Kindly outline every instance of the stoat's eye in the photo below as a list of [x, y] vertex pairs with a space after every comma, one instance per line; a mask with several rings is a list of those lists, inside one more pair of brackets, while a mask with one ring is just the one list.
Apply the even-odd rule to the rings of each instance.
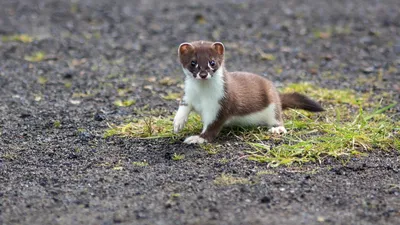
[[196, 61], [191, 61], [191, 66], [195, 67], [197, 65]]
[[209, 62], [210, 66], [213, 67], [217, 64], [214, 62], [216, 61], [212, 60], [210, 61]]

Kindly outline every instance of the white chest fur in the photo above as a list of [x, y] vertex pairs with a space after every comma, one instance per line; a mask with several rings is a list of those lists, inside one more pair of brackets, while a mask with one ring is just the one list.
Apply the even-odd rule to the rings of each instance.
[[209, 125], [215, 120], [221, 108], [220, 101], [224, 96], [224, 89], [223, 70], [221, 69], [216, 71], [214, 75], [211, 79], [204, 80], [200, 80], [192, 79], [190, 72], [184, 69], [185, 74], [187, 74], [187, 77], [185, 81], [185, 95], [184, 99], [187, 103], [191, 105], [196, 112], [200, 114], [203, 122], [203, 133]]

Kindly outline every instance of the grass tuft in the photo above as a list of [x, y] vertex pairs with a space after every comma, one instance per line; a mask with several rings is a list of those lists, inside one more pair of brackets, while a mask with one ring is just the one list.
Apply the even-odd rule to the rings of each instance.
[[185, 155], [181, 154], [174, 153], [174, 156], [173, 154], [172, 158], [174, 161], [179, 161], [185, 158]]
[[61, 122], [59, 120], [55, 120], [53, 123], [53, 127], [56, 128], [60, 128], [61, 126]]
[[285, 125], [290, 132], [280, 140], [284, 143], [271, 148], [265, 141], [269, 140], [265, 136], [256, 134], [258, 142], [249, 142], [253, 150], [248, 151], [249, 155], [248, 159], [264, 163], [268, 163], [271, 167], [282, 165], [290, 165], [294, 163], [321, 162], [324, 158], [329, 157], [353, 156], [364, 155], [368, 151], [375, 149], [386, 150], [399, 149], [399, 134], [395, 132], [396, 128], [400, 127], [400, 123], [391, 118], [383, 113], [394, 107], [396, 103], [375, 109], [371, 112], [365, 112], [362, 108], [372, 106], [367, 101], [371, 96], [366, 94], [361, 97], [350, 91], [336, 90], [338, 91], [319, 88], [315, 88], [308, 84], [300, 84], [302, 85], [290, 86], [284, 91], [295, 91], [306, 93], [310, 96], [331, 104], [323, 114], [317, 115], [302, 111], [292, 110], [285, 113], [287, 118]]
[[[269, 164], [269, 166], [274, 167], [283, 165], [302, 164], [309, 162], [321, 162], [327, 157], [339, 158], [353, 156], [361, 156], [374, 149], [388, 151], [386, 150], [400, 149], [400, 122], [390, 117], [390, 112], [397, 104], [391, 103], [382, 104], [380, 99], [387, 99], [371, 93], [358, 94], [350, 90], [333, 90], [315, 87], [310, 84], [303, 83], [299, 84], [291, 84], [281, 92], [290, 92], [294, 91], [303, 93], [318, 101], [322, 102], [326, 111], [322, 113], [315, 114], [300, 110], [289, 110], [284, 113], [286, 127], [289, 132], [283, 136], [271, 135], [266, 127], [243, 128], [239, 127], [224, 129], [220, 136], [236, 137], [243, 142], [248, 144], [247, 159]], [[200, 133], [202, 124], [199, 115], [190, 115], [186, 127], [178, 134], [173, 133], [173, 116], [162, 117], [148, 116], [120, 125], [111, 125], [104, 135], [105, 137], [114, 136], [141, 138], [170, 138], [174, 140]], [[217, 153], [221, 146], [214, 144], [204, 144], [199, 146], [210, 154]]]
[[170, 138], [177, 139], [196, 133], [200, 132], [202, 126], [200, 121], [200, 117], [194, 114], [190, 115], [187, 123], [185, 127], [182, 131], [177, 134], [173, 133], [173, 116], [165, 117], [157, 116], [159, 117], [150, 116], [135, 120], [126, 124], [118, 125], [110, 125], [108, 130], [105, 131], [104, 137], [116, 136], [127, 137], [132, 137], [145, 139], [160, 138]]
[[209, 154], [212, 155], [217, 154], [221, 147], [221, 145], [218, 145], [210, 143], [202, 143], [204, 144], [200, 144], [200, 147], [204, 150]]

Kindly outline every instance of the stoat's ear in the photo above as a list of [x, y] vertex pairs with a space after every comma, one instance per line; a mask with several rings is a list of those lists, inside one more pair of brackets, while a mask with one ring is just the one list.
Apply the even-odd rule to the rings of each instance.
[[179, 47], [178, 54], [181, 55], [185, 55], [193, 51], [194, 50], [194, 46], [192, 44], [185, 42], [186, 43], [182, 43]]
[[225, 51], [224, 45], [220, 42], [216, 42], [214, 43], [213, 43], [212, 47], [214, 48], [219, 55], [223, 55], [224, 53], [224, 49]]

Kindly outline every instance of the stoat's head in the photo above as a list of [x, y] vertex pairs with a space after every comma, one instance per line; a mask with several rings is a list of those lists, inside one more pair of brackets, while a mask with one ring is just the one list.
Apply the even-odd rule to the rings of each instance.
[[178, 53], [179, 55], [179, 59], [182, 65], [184, 72], [187, 76], [192, 77], [195, 79], [204, 80], [211, 79], [215, 74], [218, 69], [222, 69], [224, 58], [224, 46], [221, 42], [217, 42], [195, 41], [197, 42], [186, 43], [182, 43], [179, 47]]

